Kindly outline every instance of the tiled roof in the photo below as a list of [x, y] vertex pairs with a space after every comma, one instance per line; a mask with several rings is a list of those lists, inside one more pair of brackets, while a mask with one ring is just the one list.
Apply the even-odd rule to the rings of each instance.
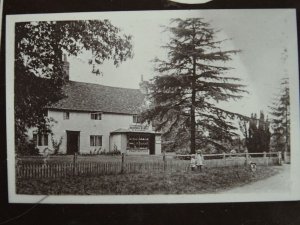
[[52, 109], [68, 110], [87, 111], [95, 111], [116, 113], [129, 114], [137, 114], [140, 112], [145, 96], [141, 93], [139, 89], [133, 89], [113, 87], [96, 84], [86, 83], [81, 82], [69, 81], [67, 85], [64, 88], [64, 92], [67, 97], [52, 105], [47, 108]]

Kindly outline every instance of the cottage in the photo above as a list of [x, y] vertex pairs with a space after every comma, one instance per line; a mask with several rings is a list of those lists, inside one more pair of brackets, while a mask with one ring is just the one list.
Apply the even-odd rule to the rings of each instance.
[[[53, 148], [53, 141], [58, 143], [61, 139], [60, 153], [71, 154], [77, 153], [82, 154], [93, 154], [102, 152], [117, 151], [129, 154], [161, 154], [161, 134], [154, 131], [150, 123], [141, 123], [138, 116], [144, 103], [145, 96], [140, 89], [132, 89], [106, 86], [102, 85], [71, 81], [69, 81], [63, 89], [67, 97], [48, 107], [48, 117], [55, 121], [52, 126], [52, 131], [53, 135], [47, 134], [38, 134], [36, 130], [33, 130], [29, 133], [36, 142], [38, 147], [41, 152], [46, 148]], [[65, 58], [65, 72], [68, 77], [68, 64]]]

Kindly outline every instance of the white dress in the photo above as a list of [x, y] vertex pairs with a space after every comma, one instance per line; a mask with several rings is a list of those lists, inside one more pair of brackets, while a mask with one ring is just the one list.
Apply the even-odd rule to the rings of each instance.
[[200, 154], [196, 154], [196, 165], [199, 166], [203, 166], [203, 159], [201, 155]]

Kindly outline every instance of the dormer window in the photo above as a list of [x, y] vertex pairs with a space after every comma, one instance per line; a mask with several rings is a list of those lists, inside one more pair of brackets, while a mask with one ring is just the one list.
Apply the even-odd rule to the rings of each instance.
[[98, 113], [91, 113], [91, 119], [94, 120], [101, 120], [102, 118], [102, 113], [100, 112], [96, 112]]
[[133, 115], [133, 123], [141, 123], [141, 119], [140, 116], [136, 115]]
[[68, 112], [63, 112], [63, 119], [65, 120], [69, 120], [70, 116], [70, 113]]

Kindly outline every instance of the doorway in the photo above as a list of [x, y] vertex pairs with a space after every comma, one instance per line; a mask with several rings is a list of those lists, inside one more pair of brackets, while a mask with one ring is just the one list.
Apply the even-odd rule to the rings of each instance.
[[155, 135], [153, 134], [151, 134], [149, 138], [149, 151], [150, 155], [154, 155], [155, 153]]
[[79, 152], [80, 140], [80, 132], [78, 131], [67, 131], [67, 154], [72, 154], [77, 153]]

